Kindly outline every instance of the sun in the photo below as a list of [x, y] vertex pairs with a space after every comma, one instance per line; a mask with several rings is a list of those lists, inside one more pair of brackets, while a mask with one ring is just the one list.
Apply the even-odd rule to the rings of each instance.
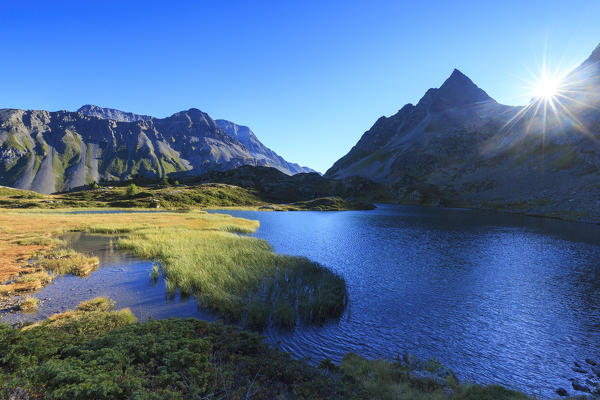
[[554, 99], [559, 95], [561, 86], [561, 79], [544, 74], [538, 78], [532, 88], [532, 96], [536, 99], [540, 99], [546, 101], [550, 101]]

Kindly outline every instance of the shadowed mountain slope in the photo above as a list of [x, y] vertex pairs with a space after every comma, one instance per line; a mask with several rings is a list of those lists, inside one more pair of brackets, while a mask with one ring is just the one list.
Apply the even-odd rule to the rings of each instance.
[[499, 104], [456, 69], [439, 89], [430, 89], [416, 105], [408, 104], [392, 116], [379, 118], [351, 150], [327, 171], [326, 177], [339, 178], [356, 175], [369, 178], [392, 186], [399, 201], [406, 203], [488, 208], [589, 221], [600, 221], [600, 45], [585, 62], [566, 77], [555, 99], [534, 99], [527, 106], [515, 107]]

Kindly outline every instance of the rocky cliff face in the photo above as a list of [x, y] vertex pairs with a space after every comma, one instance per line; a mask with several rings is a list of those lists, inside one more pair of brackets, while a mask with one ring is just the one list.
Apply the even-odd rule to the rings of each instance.
[[355, 175], [367, 177], [392, 186], [399, 200], [406, 203], [446, 205], [496, 209], [590, 221], [600, 221], [600, 110], [600, 45], [585, 62], [565, 78], [559, 95], [552, 99], [533, 99], [529, 106], [512, 107], [499, 104], [456, 69], [439, 89], [430, 89], [416, 105], [408, 104], [392, 117], [381, 117], [350, 151], [327, 171], [326, 176], [338, 178]]
[[69, 189], [102, 179], [127, 179], [137, 174], [162, 177], [176, 172], [196, 175], [214, 170], [224, 170], [244, 165], [263, 166], [271, 165], [289, 174], [294, 173], [293, 166], [271, 151], [256, 139], [256, 146], [262, 146], [260, 156], [234, 137], [224, 132], [207, 114], [195, 109], [180, 112], [166, 118], [161, 119], [93, 106], [84, 106], [76, 112], [61, 111], [53, 112], [32, 110], [0, 109], [0, 185], [4, 185], [46, 193]]
[[105, 108], [94, 105], [84, 105], [76, 111], [88, 116], [96, 117], [102, 119], [109, 119], [114, 120], [120, 122], [127, 122], [146, 121], [152, 119], [152, 117], [147, 115], [141, 115], [130, 112], [125, 112], [120, 110], [109, 108]]
[[316, 171], [309, 168], [301, 166], [295, 163], [289, 163], [276, 153], [261, 143], [249, 127], [236, 124], [226, 120], [218, 119], [214, 121], [224, 132], [234, 139], [244, 144], [253, 157], [264, 162], [264, 165], [275, 168], [287, 174], [291, 175], [299, 173], [308, 173]]

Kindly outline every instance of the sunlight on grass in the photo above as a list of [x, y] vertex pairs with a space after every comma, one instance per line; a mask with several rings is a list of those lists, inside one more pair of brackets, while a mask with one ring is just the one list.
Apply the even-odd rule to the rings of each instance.
[[[161, 261], [169, 290], [179, 289], [184, 295], [196, 295], [201, 305], [218, 311], [229, 320], [240, 321], [259, 329], [271, 322], [278, 326], [292, 328], [300, 321], [321, 322], [328, 318], [341, 315], [346, 303], [346, 290], [344, 280], [327, 269], [304, 258], [275, 254], [266, 242], [256, 238], [239, 236], [230, 232], [197, 230], [176, 227], [147, 229], [140, 230], [118, 241], [119, 247], [130, 251], [139, 257]], [[222, 229], [231, 230], [231, 225], [222, 225]], [[235, 230], [247, 232], [248, 228]]]
[[256, 238], [240, 235], [253, 233], [259, 226], [259, 222], [217, 214], [208, 214], [202, 211], [135, 214], [131, 213], [109, 214], [72, 214], [58, 211], [42, 212], [38, 211], [0, 211], [0, 226], [8, 226], [19, 234], [18, 238], [8, 233], [0, 235], [0, 257], [6, 261], [0, 268], [0, 295], [39, 290], [56, 275], [69, 274], [85, 277], [98, 268], [98, 259], [59, 247], [62, 242], [56, 238], [67, 231], [80, 231], [97, 234], [119, 235], [118, 246], [140, 257], [160, 263], [160, 275], [157, 267], [150, 277], [157, 281], [161, 274], [166, 280], [167, 291], [172, 294], [195, 295], [200, 305], [219, 312], [226, 319], [259, 329], [270, 324], [291, 329], [301, 322], [322, 322], [343, 313], [347, 300], [345, 281], [341, 277], [324, 267], [305, 258], [275, 254], [267, 242]]

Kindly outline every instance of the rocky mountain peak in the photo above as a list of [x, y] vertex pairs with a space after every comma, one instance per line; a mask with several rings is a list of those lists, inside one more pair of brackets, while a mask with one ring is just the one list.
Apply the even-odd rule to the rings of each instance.
[[190, 108], [190, 109], [175, 114], [173, 115], [180, 116], [184, 116], [188, 117], [193, 121], [207, 120], [207, 117], [210, 118], [207, 114], [200, 110], [196, 108]]
[[454, 69], [451, 75], [442, 85], [439, 89], [430, 89], [419, 103], [422, 105], [428, 106], [429, 110], [435, 112], [450, 108], [459, 107], [486, 102], [495, 102], [488, 94], [473, 83], [473, 81], [460, 71], [458, 69]]
[[142, 115], [110, 108], [106, 108], [95, 105], [87, 104], [79, 108], [77, 112], [87, 116], [95, 117], [97, 118], [114, 120], [120, 122], [131, 122], [144, 121], [152, 119], [152, 117], [147, 115]]

